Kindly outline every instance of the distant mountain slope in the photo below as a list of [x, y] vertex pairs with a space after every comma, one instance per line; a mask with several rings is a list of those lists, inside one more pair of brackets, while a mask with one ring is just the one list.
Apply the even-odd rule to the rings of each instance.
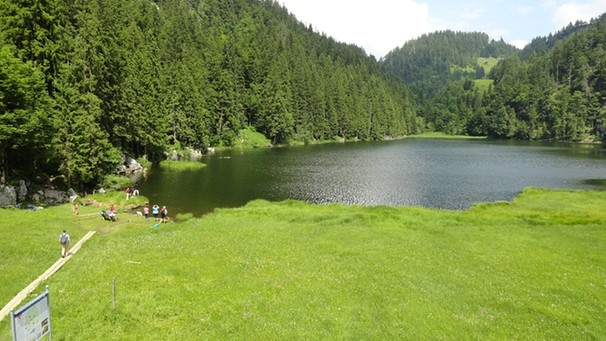
[[493, 69], [490, 76], [493, 81], [493, 87], [485, 101], [485, 115], [482, 120], [485, 124], [487, 135], [497, 138], [507, 138], [594, 142], [604, 138], [606, 123], [606, 14], [586, 25], [570, 26], [554, 36], [559, 38], [549, 40], [549, 45], [541, 53], [532, 53], [527, 60], [516, 56], [505, 59]]
[[396, 48], [386, 55], [382, 62], [387, 71], [395, 75], [405, 83], [417, 96], [422, 101], [433, 96], [450, 81], [457, 80], [466, 75], [470, 75], [474, 78], [482, 78], [484, 74], [483, 66], [478, 64], [478, 58], [485, 58], [492, 57], [497, 58], [510, 56], [518, 52], [517, 48], [502, 41], [491, 40], [487, 34], [478, 32], [456, 32], [448, 30], [427, 34], [417, 39], [408, 42], [401, 47]]
[[606, 21], [606, 14], [596, 19], [593, 19], [589, 22], [579, 21], [570, 24], [556, 33], [547, 36], [534, 38], [528, 45], [524, 47], [520, 54], [520, 59], [527, 59], [534, 53], [542, 53], [554, 47], [556, 43], [566, 39], [575, 33], [585, 30], [591, 25], [601, 21]]
[[[589, 142], [606, 141], [606, 14], [588, 23], [577, 22], [546, 38], [536, 38], [522, 52], [503, 42], [488, 41], [486, 34], [472, 33], [437, 32], [410, 42], [388, 54], [383, 62], [386, 68], [409, 86], [416, 95], [416, 112], [423, 118], [426, 129], [455, 134], [479, 135], [507, 139]], [[486, 66], [486, 70], [480, 70], [479, 66]], [[498, 60], [496, 65], [489, 64]]]

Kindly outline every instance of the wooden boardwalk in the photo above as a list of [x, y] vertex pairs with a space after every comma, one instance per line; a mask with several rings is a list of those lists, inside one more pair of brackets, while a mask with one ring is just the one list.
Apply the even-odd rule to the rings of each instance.
[[81, 246], [97, 232], [95, 231], [90, 231], [74, 245], [70, 248], [68, 256], [61, 258], [40, 276], [25, 288], [6, 305], [0, 311], [0, 321], [10, 313], [10, 311], [16, 309], [21, 302], [32, 292], [36, 289], [41, 282], [47, 279], [57, 271], [76, 253], [77, 253]]

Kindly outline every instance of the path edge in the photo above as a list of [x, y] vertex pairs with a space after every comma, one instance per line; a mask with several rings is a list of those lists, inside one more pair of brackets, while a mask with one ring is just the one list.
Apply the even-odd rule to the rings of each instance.
[[41, 275], [20, 292], [5, 306], [0, 311], [0, 321], [2, 320], [13, 310], [32, 292], [38, 287], [41, 282], [47, 279], [56, 272], [80, 249], [82, 245], [96, 233], [96, 231], [90, 231], [82, 238], [69, 250], [69, 254], [65, 258], [61, 258]]

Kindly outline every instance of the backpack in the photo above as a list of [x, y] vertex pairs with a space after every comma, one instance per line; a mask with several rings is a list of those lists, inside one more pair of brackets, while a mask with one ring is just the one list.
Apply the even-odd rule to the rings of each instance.
[[63, 233], [62, 235], [61, 233], [60, 239], [60, 243], [64, 245], [67, 244], [67, 243], [69, 239], [69, 235], [65, 233]]

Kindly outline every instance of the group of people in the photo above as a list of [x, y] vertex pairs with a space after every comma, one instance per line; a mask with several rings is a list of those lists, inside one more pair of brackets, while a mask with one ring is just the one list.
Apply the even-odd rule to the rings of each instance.
[[[160, 207], [155, 204], [151, 208], [151, 214], [155, 221], [160, 221], [161, 223], [165, 223], [169, 220], [167, 207], [165, 206]], [[69, 253], [69, 245], [71, 241], [70, 236], [65, 229], [63, 230], [59, 237], [59, 243], [61, 246], [61, 255], [64, 259]], [[117, 218], [115, 210], [115, 206], [111, 204], [108, 210], [101, 210], [100, 213], [104, 220], [113, 221], [117, 221]], [[131, 196], [137, 196], [140, 192], [136, 189], [126, 188], [125, 192], [127, 201]], [[150, 208], [148, 203], [146, 203], [143, 212], [146, 220], [149, 220], [150, 214]], [[78, 205], [74, 202], [72, 206], [72, 211], [73, 215], [78, 215]]]
[[131, 191], [131, 188], [127, 187], [125, 190], [126, 200], [129, 200], [130, 198], [130, 196], [138, 196], [139, 194], [139, 190], [135, 188], [134, 187]]
[[100, 214], [103, 218], [104, 220], [113, 221], [113, 222], [117, 221], [117, 217], [115, 212], [115, 208], [113, 204], [111, 204], [108, 211], [102, 210], [101, 210]]
[[[159, 221], [165, 224], [168, 220], [168, 212], [166, 206], [164, 206], [160, 209], [159, 205], [154, 204], [151, 209], [151, 213], [154, 217], [154, 221]], [[144, 214], [146, 220], [149, 220], [150, 212], [149, 203], [146, 203], [143, 210], [143, 216]]]

